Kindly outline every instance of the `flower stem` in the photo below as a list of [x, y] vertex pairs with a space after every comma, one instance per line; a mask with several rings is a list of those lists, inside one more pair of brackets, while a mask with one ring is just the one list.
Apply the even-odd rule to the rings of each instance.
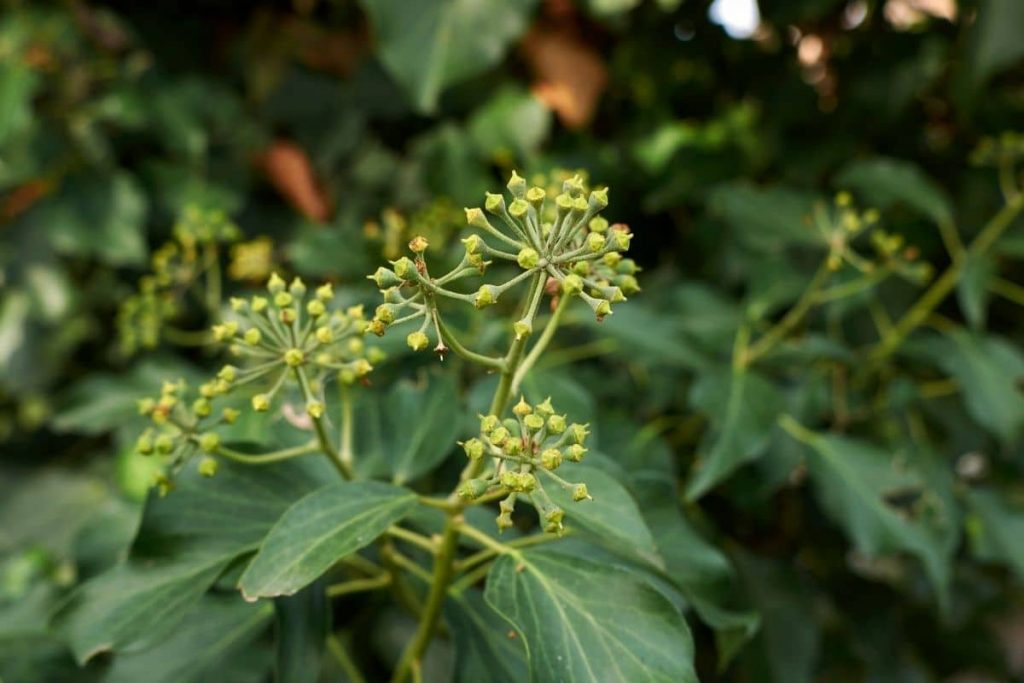
[[303, 445], [260, 454], [247, 454], [222, 446], [217, 447], [215, 454], [231, 460], [245, 464], [254, 465], [268, 464], [306, 455], [316, 452], [320, 448], [315, 442]]
[[[311, 417], [318, 440], [321, 449], [345, 480], [351, 480], [354, 474], [349, 464], [343, 462], [337, 450], [332, 446], [325, 421], [322, 417]], [[293, 369], [297, 378], [305, 401], [309, 403], [315, 400], [308, 378], [301, 366]]]

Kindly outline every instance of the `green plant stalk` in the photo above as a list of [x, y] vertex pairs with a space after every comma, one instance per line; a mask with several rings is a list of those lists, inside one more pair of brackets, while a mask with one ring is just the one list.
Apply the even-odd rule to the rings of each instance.
[[487, 356], [473, 351], [465, 347], [441, 319], [437, 318], [437, 325], [442, 339], [456, 354], [465, 359], [487, 367], [498, 369], [502, 369], [504, 364], [504, 359]]
[[338, 662], [351, 683], [366, 683], [366, 680], [354, 662], [341, 642], [336, 635], [332, 634], [327, 639], [328, 649]]
[[1011, 224], [1024, 207], [1024, 194], [1018, 193], [988, 222], [967, 249], [967, 258], [954, 260], [942, 274], [911, 308], [887, 333], [869, 355], [870, 360], [876, 363], [890, 356], [900, 346], [907, 336], [927, 320], [932, 313], [954, 289], [961, 278], [966, 261], [971, 257], [977, 257], [986, 253]]
[[204, 251], [204, 258], [207, 271], [206, 290], [206, 304], [209, 316], [214, 320], [219, 319], [220, 308], [222, 295], [222, 280], [218, 250], [214, 244], [206, 244]]
[[339, 459], [349, 470], [354, 472], [353, 431], [354, 425], [353, 402], [349, 387], [339, 382], [341, 410], [340, 446]]
[[[321, 450], [336, 468], [344, 479], [351, 480], [354, 474], [351, 467], [341, 459], [340, 454], [332, 446], [325, 422], [322, 417], [311, 417]], [[295, 367], [294, 371], [299, 383], [304, 399], [307, 404], [315, 400], [307, 377], [302, 367]]]
[[831, 273], [827, 257], [821, 264], [811, 281], [797, 302], [776, 325], [771, 328], [747, 349], [741, 360], [742, 365], [748, 366], [774, 348], [804, 317], [810, 310], [816, 302], [819, 291]]
[[511, 383], [510, 394], [515, 394], [519, 389], [522, 381], [528, 372], [535, 364], [552, 339], [571, 297], [562, 295], [556, 307], [537, 341], [515, 372]]
[[384, 588], [391, 584], [392, 578], [390, 574], [383, 573], [377, 576], [359, 579], [354, 579], [329, 586], [326, 591], [328, 597], [333, 598], [354, 593], [376, 590]]
[[[430, 588], [416, 633], [403, 653], [391, 679], [392, 683], [402, 683], [408, 677], [423, 655], [435, 632], [449, 587], [454, 575], [457, 546], [463, 521], [462, 512], [466, 504], [453, 492], [448, 500], [451, 504], [435, 558]], [[528, 339], [513, 339], [505, 358], [498, 384], [490, 406], [490, 414], [501, 415], [508, 404], [514, 376], [519, 366]], [[536, 291], [543, 288], [546, 276], [542, 272], [535, 275], [526, 299], [526, 316], [533, 317], [543, 298]], [[461, 474], [460, 482], [475, 477], [485, 465], [485, 458], [468, 463]]]
[[222, 446], [217, 447], [215, 454], [234, 461], [250, 465], [269, 464], [317, 452], [320, 448], [317, 442], [260, 454], [247, 454]]

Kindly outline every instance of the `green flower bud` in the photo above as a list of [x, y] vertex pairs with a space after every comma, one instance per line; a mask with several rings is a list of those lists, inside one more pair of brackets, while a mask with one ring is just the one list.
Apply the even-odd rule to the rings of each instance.
[[494, 304], [497, 300], [498, 294], [497, 288], [492, 285], [485, 284], [480, 287], [474, 299], [474, 306], [479, 309], [481, 309]]
[[258, 412], [264, 412], [270, 409], [270, 399], [268, 395], [264, 393], [253, 395], [251, 402], [253, 409]]
[[536, 208], [540, 207], [546, 197], [546, 192], [543, 188], [534, 186], [526, 192], [526, 200]]
[[482, 479], [470, 479], [461, 483], [456, 491], [458, 495], [465, 500], [474, 500], [485, 494], [490, 485], [489, 481]]
[[247, 330], [243, 336], [245, 342], [251, 346], [256, 346], [262, 341], [262, 334], [260, 330], [254, 327]]
[[[408, 257], [403, 257], [392, 263], [393, 267], [394, 275], [400, 278], [399, 282], [393, 282], [389, 279], [384, 286], [394, 286], [402, 281], [411, 279], [416, 271], [416, 266]], [[383, 269], [378, 269], [378, 273]]]
[[622, 259], [622, 255], [618, 252], [612, 251], [604, 254], [602, 258], [602, 262], [607, 266], [612, 268], [616, 268]]
[[485, 454], [485, 445], [479, 438], [472, 438], [463, 443], [463, 448], [467, 456], [471, 460], [479, 460]]
[[340, 383], [346, 385], [352, 385], [357, 379], [355, 372], [347, 368], [339, 370], [337, 377]]
[[491, 431], [488, 435], [488, 439], [495, 445], [500, 447], [510, 436], [509, 430], [502, 426]]
[[268, 302], [265, 297], [258, 296], [254, 296], [251, 301], [251, 311], [258, 313], [262, 312], [267, 309]]
[[603, 188], [603, 189], [592, 191], [589, 197], [589, 208], [596, 213], [602, 210], [608, 206], [608, 188]]
[[573, 264], [571, 269], [573, 273], [581, 277], [588, 277], [592, 271], [592, 267], [590, 261], [578, 261]]
[[501, 474], [500, 481], [501, 485], [510, 491], [528, 493], [532, 491], [536, 488], [536, 478], [530, 473], [522, 473], [510, 471], [506, 471]]
[[544, 427], [545, 421], [543, 417], [534, 413], [533, 415], [527, 415], [523, 420], [524, 425], [529, 431], [534, 432], [538, 431]]
[[428, 240], [424, 237], [420, 235], [416, 235], [408, 244], [409, 249], [414, 253], [421, 254], [428, 248], [429, 244]]
[[502, 512], [496, 519], [496, 522], [499, 532], [503, 532], [504, 530], [513, 528], [514, 524], [510, 514], [506, 512]]
[[201, 397], [195, 400], [192, 407], [195, 414], [199, 417], [206, 417], [210, 415], [212, 411], [212, 406], [209, 400]]
[[546, 511], [544, 515], [544, 528], [546, 532], [551, 533], [560, 534], [564, 529], [563, 525], [564, 515], [564, 510], [558, 507], [554, 507]]
[[615, 266], [618, 273], [628, 275], [635, 275], [640, 269], [633, 259], [625, 259], [620, 256], [621, 260], [616, 263]]
[[157, 403], [151, 398], [144, 398], [137, 401], [138, 414], [142, 416], [146, 416], [152, 413]]
[[225, 323], [212, 326], [212, 331], [215, 341], [227, 341], [233, 338], [238, 330], [238, 323], [234, 321], [230, 321]]
[[241, 312], [245, 310], [248, 306], [248, 302], [244, 299], [236, 297], [231, 297], [229, 300], [230, 308], [235, 312]]
[[429, 338], [423, 331], [416, 331], [409, 334], [406, 338], [407, 345], [414, 351], [420, 351], [426, 349], [429, 344]]
[[230, 425], [235, 423], [240, 415], [240, 411], [229, 407], [225, 407], [222, 411], [221, 416], [225, 423]]
[[529, 404], [525, 402], [525, 398], [521, 396], [520, 401], [513, 407], [512, 411], [514, 415], [521, 417], [531, 414], [533, 410]]
[[551, 398], [549, 396], [541, 403], [536, 406], [536, 412], [546, 417], [550, 416], [554, 414], [554, 410], [551, 402]]
[[604, 249], [606, 242], [606, 238], [601, 233], [592, 233], [587, 234], [586, 242], [588, 250], [593, 253], [597, 253]]
[[306, 406], [306, 411], [309, 416], [315, 419], [319, 419], [323, 416], [325, 409], [325, 405], [319, 401], [309, 401]]
[[199, 443], [200, 448], [203, 452], [212, 453], [216, 451], [219, 446], [220, 442], [219, 436], [215, 433], [211, 432], [207, 432], [200, 436]]
[[557, 211], [560, 215], [566, 213], [572, 210], [573, 206], [573, 198], [568, 194], [564, 193], [558, 195], [555, 200]]
[[599, 233], [603, 233], [607, 231], [609, 227], [608, 221], [604, 218], [600, 216], [597, 216], [588, 223], [588, 227], [591, 232]]
[[309, 315], [315, 318], [324, 315], [326, 312], [326, 308], [323, 302], [318, 299], [312, 299], [307, 304], [306, 308]]
[[325, 302], [332, 300], [334, 296], [332, 285], [329, 283], [325, 283], [325, 284], [317, 288], [315, 296], [319, 300]]
[[275, 295], [278, 293], [283, 292], [286, 286], [285, 281], [275, 272], [273, 272], [268, 281], [267, 288], [270, 293]]
[[572, 296], [581, 293], [584, 287], [584, 283], [581, 277], [573, 273], [567, 275], [562, 282], [562, 292], [568, 296]]
[[548, 448], [541, 453], [540, 458], [542, 466], [546, 469], [551, 470], [557, 469], [563, 463], [563, 457], [561, 452], [555, 448]]
[[333, 341], [334, 337], [332, 330], [326, 326], [316, 328], [315, 335], [318, 342], [324, 345], [329, 344]]
[[296, 313], [294, 309], [290, 308], [282, 308], [280, 311], [280, 320], [286, 324], [292, 324], [296, 319]]
[[517, 256], [517, 263], [523, 268], [528, 270], [536, 267], [539, 262], [539, 254], [534, 248], [526, 247], [519, 252]]
[[518, 198], [524, 195], [526, 188], [526, 181], [513, 170], [510, 179], [507, 184], [507, 187], [512, 194]]
[[379, 267], [372, 276], [366, 276], [373, 281], [379, 289], [383, 289], [398, 285], [402, 282], [401, 278], [393, 271], [383, 267]]
[[513, 330], [517, 341], [522, 339], [531, 335], [533, 330], [532, 325], [528, 320], [520, 320], [513, 323]]
[[620, 289], [620, 291], [627, 295], [631, 295], [639, 292], [641, 289], [635, 277], [631, 275], [621, 275], [615, 279]]
[[582, 197], [578, 197], [574, 199], [572, 209], [574, 214], [582, 214], [586, 212], [588, 208], [588, 201]]
[[279, 308], [284, 308], [289, 306], [294, 302], [294, 297], [289, 292], [279, 292], [274, 296], [273, 303]]
[[207, 478], [211, 478], [215, 476], [218, 470], [218, 461], [214, 458], [206, 456], [199, 461], [197, 468], [200, 475]]
[[483, 212], [478, 208], [465, 208], [465, 212], [467, 224], [479, 228], [485, 228], [490, 226], [490, 224]]
[[390, 304], [380, 304], [375, 311], [375, 318], [387, 325], [391, 324], [395, 319], [395, 307]]
[[475, 234], [461, 240], [467, 253], [472, 255], [478, 253], [483, 242], [483, 241], [479, 236]]
[[606, 300], [600, 299], [602, 300], [594, 300], [591, 304], [593, 310], [598, 321], [601, 321], [603, 318], [612, 313], [610, 303]]
[[563, 182], [563, 192], [569, 193], [571, 196], [576, 197], [582, 194], [584, 190], [584, 187], [582, 179], [578, 174], [576, 174]]
[[525, 216], [530, 205], [525, 201], [521, 199], [516, 199], [508, 206], [508, 213], [514, 218], [520, 219]]
[[515, 457], [520, 455], [523, 451], [523, 444], [521, 439], [513, 437], [506, 440], [503, 446], [503, 450], [505, 454]]
[[303, 351], [297, 348], [291, 348], [286, 351], [283, 358], [286, 364], [292, 368], [300, 366], [305, 361], [305, 356]]
[[[603, 292], [609, 302], [614, 303], [619, 303], [627, 300], [620, 287], [610, 287]], [[610, 307], [608, 312], [610, 313]]]
[[367, 324], [366, 330], [378, 336], [383, 336], [386, 331], [386, 324], [382, 321], [375, 318]]
[[589, 434], [588, 424], [572, 423], [569, 428], [570, 440], [576, 444], [584, 444], [586, 439]]
[[350, 363], [357, 377], [364, 377], [370, 373], [373, 369], [373, 365], [365, 359], [358, 359]]
[[565, 457], [571, 461], [577, 463], [582, 461], [587, 451], [588, 450], [579, 444], [573, 444], [565, 449]]
[[585, 483], [575, 484], [572, 493], [572, 497], [573, 501], [578, 502], [591, 499], [587, 487]]
[[230, 383], [235, 381], [237, 377], [237, 368], [231, 365], [225, 365], [217, 372], [217, 378]]
[[289, 291], [295, 298], [302, 298], [305, 294], [307, 290], [306, 286], [302, 280], [298, 277], [295, 277], [289, 287]]
[[149, 430], [138, 437], [136, 444], [136, 451], [142, 455], [152, 455], [154, 448], [154, 443]]
[[483, 435], [488, 435], [500, 426], [500, 421], [498, 417], [494, 415], [480, 415], [480, 430]]
[[485, 206], [486, 211], [494, 215], [500, 215], [505, 209], [505, 203], [504, 198], [501, 194], [486, 193]]
[[167, 434], [161, 434], [156, 439], [154, 443], [155, 449], [159, 454], [164, 455], [170, 454], [174, 449], [174, 438]]
[[378, 364], [384, 361], [387, 356], [386, 352], [377, 347], [370, 347], [367, 351], [367, 360], [372, 364]]
[[567, 428], [565, 416], [559, 415], [551, 415], [547, 421], [547, 426], [549, 434], [558, 435], [563, 433]]
[[629, 247], [633, 234], [624, 229], [620, 229], [611, 231], [614, 247], [620, 251], [627, 251]]

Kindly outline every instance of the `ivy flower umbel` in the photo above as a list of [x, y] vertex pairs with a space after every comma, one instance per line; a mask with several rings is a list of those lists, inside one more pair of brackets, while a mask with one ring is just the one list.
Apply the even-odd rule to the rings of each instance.
[[575, 502], [591, 499], [585, 483], [572, 483], [554, 472], [567, 462], [579, 463], [588, 451], [584, 446], [589, 431], [586, 424], [567, 424], [565, 416], [555, 413], [549, 398], [533, 407], [522, 398], [512, 411], [515, 417], [504, 421], [493, 415], [480, 416], [480, 435], [461, 444], [468, 458], [475, 461], [490, 457], [494, 465], [480, 476], [463, 481], [457, 492], [465, 500], [476, 500], [484, 495], [501, 497], [500, 513], [496, 521], [500, 531], [513, 526], [511, 515], [519, 495], [526, 495], [537, 510], [545, 531], [560, 534], [563, 530], [564, 509], [553, 503], [544, 486], [545, 481], [568, 490]]
[[[608, 206], [608, 189], [587, 192], [579, 175], [565, 181], [551, 208], [547, 192], [541, 187], [527, 188], [526, 181], [514, 172], [507, 186], [513, 198], [509, 203], [501, 194], [487, 194], [484, 208], [467, 208], [467, 224], [479, 231], [462, 240], [465, 250], [461, 261], [448, 273], [434, 277], [430, 272], [424, 254], [428, 245], [424, 237], [415, 237], [409, 244], [413, 258], [403, 257], [391, 262], [391, 268], [380, 267], [371, 277], [385, 297], [369, 324], [369, 330], [381, 336], [389, 326], [419, 320], [419, 328], [407, 335], [408, 346], [418, 351], [430, 345], [429, 333], [436, 335], [435, 351], [442, 355], [450, 344], [456, 352], [468, 356], [445, 326], [437, 304], [441, 298], [454, 299], [481, 309], [497, 304], [506, 291], [543, 273], [548, 279], [549, 287], [535, 290], [538, 299], [546, 290], [584, 299], [599, 320], [612, 313], [612, 305], [626, 300], [626, 296], [639, 291], [636, 263], [621, 256], [629, 247], [633, 235], [625, 224], [610, 225], [600, 214]], [[516, 266], [522, 271], [499, 284], [484, 283], [472, 292], [455, 291], [450, 285], [462, 279], [482, 276], [496, 260]], [[526, 318], [514, 321], [512, 328], [518, 340], [533, 334], [533, 319]]]

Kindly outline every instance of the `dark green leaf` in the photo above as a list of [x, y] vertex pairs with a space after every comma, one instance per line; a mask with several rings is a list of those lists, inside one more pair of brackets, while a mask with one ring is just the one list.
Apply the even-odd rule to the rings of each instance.
[[331, 631], [330, 605], [326, 592], [326, 582], [322, 577], [292, 596], [276, 598], [274, 602], [277, 617], [275, 682], [280, 683], [316, 683], [319, 679], [328, 636]]
[[269, 532], [258, 553], [238, 582], [243, 594], [249, 599], [290, 595], [314, 581], [338, 560], [372, 542], [391, 525], [402, 519], [416, 504], [416, 495], [405, 489], [377, 482], [343, 482], [323, 488], [308, 495], [289, 508]]
[[842, 169], [834, 182], [839, 188], [852, 190], [861, 194], [866, 204], [884, 210], [894, 204], [900, 203], [939, 223], [951, 223], [953, 216], [952, 207], [943, 190], [914, 164], [899, 160], [880, 157], [872, 159], [853, 161]]
[[967, 530], [974, 555], [983, 561], [1003, 563], [1011, 568], [1020, 578], [1024, 579], [1024, 544], [1020, 543], [1024, 535], [1024, 508], [1011, 505], [1008, 501], [992, 490], [976, 489], [969, 492], [968, 502], [972, 517], [968, 519]]
[[673, 605], [660, 593], [628, 571], [538, 549], [500, 557], [489, 572], [485, 595], [486, 602], [512, 623], [523, 639], [527, 649], [532, 680], [543, 681], [571, 680], [633, 683], [637, 681], [676, 683], [697, 682], [692, 664], [693, 644], [686, 623]]
[[816, 244], [821, 241], [820, 235], [811, 227], [810, 220], [816, 198], [815, 196], [783, 188], [760, 188], [745, 182], [735, 182], [716, 187], [709, 196], [709, 210], [730, 225], [737, 240], [758, 251], [777, 252], [790, 245]]
[[528, 679], [526, 655], [522, 642], [504, 619], [486, 604], [480, 591], [472, 589], [462, 593], [450, 595], [444, 606], [445, 619], [452, 631], [455, 641], [455, 654], [456, 680], [460, 683], [477, 683], [485, 680], [494, 683], [520, 683]]

